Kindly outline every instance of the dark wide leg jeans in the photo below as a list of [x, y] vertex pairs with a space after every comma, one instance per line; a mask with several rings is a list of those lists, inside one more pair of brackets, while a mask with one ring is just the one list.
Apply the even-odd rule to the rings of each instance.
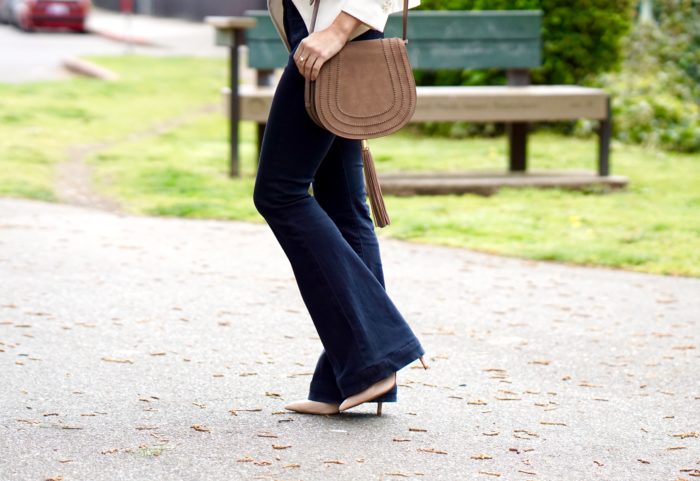
[[[284, 22], [292, 50], [273, 98], [271, 110], [263, 138], [253, 197], [258, 212], [264, 217], [289, 260], [299, 289], [323, 345], [310, 385], [308, 399], [317, 401], [339, 403], [344, 399], [363, 390], [422, 356], [425, 352], [419, 341], [386, 292], [378, 242], [366, 200], [360, 141], [341, 138], [317, 126], [307, 114], [304, 104], [304, 80], [292, 58], [299, 43], [309, 33], [291, 0], [284, 0]], [[352, 41], [383, 37], [382, 32], [371, 30]], [[375, 401], [396, 402], [397, 392], [395, 388]]]

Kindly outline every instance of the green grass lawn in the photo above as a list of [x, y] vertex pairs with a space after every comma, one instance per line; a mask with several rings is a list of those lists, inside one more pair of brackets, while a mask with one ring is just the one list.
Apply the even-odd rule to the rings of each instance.
[[[430, 243], [466, 247], [499, 254], [680, 275], [700, 276], [700, 159], [687, 155], [663, 153], [632, 146], [614, 145], [612, 172], [630, 177], [628, 190], [610, 193], [528, 189], [504, 189], [490, 198], [473, 195], [449, 196], [385, 197], [393, 224], [377, 231], [379, 235]], [[0, 160], [0, 194], [54, 200], [54, 164], [66, 158], [67, 147], [127, 138], [130, 133], [145, 130], [159, 122], [220, 99], [219, 88], [226, 83], [226, 64], [223, 60], [124, 57], [100, 57], [96, 61], [123, 74], [123, 80], [112, 84], [83, 79], [18, 86], [0, 85]], [[253, 124], [243, 125], [242, 176], [233, 180], [228, 175], [227, 121], [218, 112], [199, 116], [181, 127], [163, 135], [126, 141], [86, 159], [95, 170], [95, 189], [120, 200], [129, 211], [145, 214], [263, 221], [251, 203], [255, 165]], [[457, 140], [424, 138], [407, 131], [370, 142], [379, 171], [414, 170], [460, 170], [476, 168], [506, 168], [506, 143], [504, 139], [477, 139]], [[542, 133], [530, 137], [530, 169], [594, 169], [596, 146], [594, 139], [583, 140]]]

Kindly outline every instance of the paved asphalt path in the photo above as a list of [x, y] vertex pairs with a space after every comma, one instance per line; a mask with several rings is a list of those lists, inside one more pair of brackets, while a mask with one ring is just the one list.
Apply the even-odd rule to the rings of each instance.
[[321, 345], [299, 295], [290, 266], [267, 226], [247, 223], [122, 215], [73, 206], [0, 198], [0, 481], [223, 480], [553, 480], [668, 481], [700, 477], [700, 279], [677, 278], [498, 257], [456, 249], [381, 239], [388, 291], [424, 344], [431, 369], [422, 371], [416, 362], [399, 371], [399, 402], [386, 404], [381, 418], [363, 405], [340, 415], [319, 417], [284, 412], [285, 402], [304, 397]]

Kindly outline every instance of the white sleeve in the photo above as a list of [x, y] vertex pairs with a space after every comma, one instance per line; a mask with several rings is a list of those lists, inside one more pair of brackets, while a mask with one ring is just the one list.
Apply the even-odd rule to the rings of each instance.
[[342, 10], [356, 18], [376, 30], [383, 32], [389, 15], [391, 12], [393, 3], [392, 0], [347, 0]]

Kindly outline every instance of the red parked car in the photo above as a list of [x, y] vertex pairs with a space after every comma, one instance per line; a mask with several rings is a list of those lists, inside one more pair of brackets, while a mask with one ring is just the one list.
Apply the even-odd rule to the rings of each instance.
[[91, 0], [10, 0], [13, 20], [18, 27], [26, 31], [31, 31], [37, 28], [65, 28], [85, 33], [85, 22], [91, 6]]

